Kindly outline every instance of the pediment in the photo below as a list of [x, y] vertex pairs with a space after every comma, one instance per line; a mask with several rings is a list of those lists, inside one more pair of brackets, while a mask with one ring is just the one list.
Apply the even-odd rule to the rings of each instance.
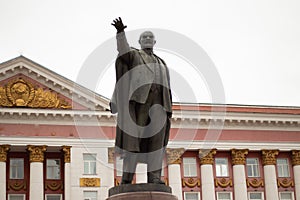
[[101, 111], [109, 109], [109, 99], [106, 98], [56, 73], [38, 64], [23, 56], [20, 56], [16, 58], [0, 64], [0, 107], [19, 108], [59, 109], [72, 110], [96, 110]]

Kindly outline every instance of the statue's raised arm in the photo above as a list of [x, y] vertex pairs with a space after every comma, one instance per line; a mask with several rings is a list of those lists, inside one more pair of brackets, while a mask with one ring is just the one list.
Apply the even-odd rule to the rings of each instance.
[[118, 18], [117, 17], [114, 21], [113, 19], [113, 23], [110, 24], [112, 25], [117, 29], [117, 33], [123, 32], [126, 27], [127, 29], [127, 26], [123, 24], [121, 17]]

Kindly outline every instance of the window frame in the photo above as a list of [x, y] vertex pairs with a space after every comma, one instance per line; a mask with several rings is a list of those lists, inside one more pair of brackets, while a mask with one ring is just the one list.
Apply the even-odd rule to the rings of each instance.
[[[59, 158], [46, 158], [46, 180], [61, 180], [62, 178], [62, 166], [61, 159]], [[48, 163], [47, 161], [50, 160], [58, 160], [59, 162], [58, 169], [59, 167], [59, 178], [48, 177]]]
[[228, 200], [233, 200], [232, 197], [232, 192], [227, 191], [229, 192], [219, 191], [221, 192], [216, 192], [216, 199], [219, 200], [225, 200], [223, 199], [219, 199], [219, 198], [218, 194], [221, 193], [229, 193], [230, 195], [230, 199]]
[[295, 199], [294, 194], [294, 192], [292, 191], [281, 191], [283, 192], [279, 192], [279, 200], [285, 200], [287, 199], [282, 199], [281, 196], [282, 193], [290, 193], [292, 198], [291, 200], [294, 200]]
[[26, 198], [26, 194], [8, 194], [8, 200], [12, 200], [9, 198], [12, 196], [23, 196], [23, 200], [27, 199]]
[[[291, 177], [290, 164], [289, 159], [287, 158], [277, 158], [276, 161], [277, 174], [278, 178], [284, 178]], [[278, 160], [285, 160], [288, 162], [285, 164], [278, 164]], [[287, 169], [288, 174], [286, 176], [284, 173], [284, 169], [283, 167], [286, 167]], [[282, 167], [281, 170], [279, 168], [280, 165]], [[280, 174], [281, 173], [283, 174]]]
[[[254, 178], [261, 177], [260, 169], [260, 165], [259, 158], [246, 158], [246, 162], [247, 176], [250, 178]], [[258, 174], [256, 175], [252, 175], [250, 176], [248, 172], [248, 166], [252, 166], [251, 167], [252, 174], [254, 174], [254, 168], [255, 166]], [[255, 160], [258, 162], [255, 164], [248, 164], [247, 161], [251, 159]]]
[[188, 192], [184, 192], [184, 200], [186, 200], [186, 194], [190, 194], [191, 193], [195, 194], [196, 193], [198, 195], [198, 199], [196, 200], [201, 200], [201, 197], [200, 192]]
[[[9, 159], [9, 179], [14, 180], [23, 180], [25, 177], [25, 160], [26, 159], [17, 157], [13, 157]], [[21, 160], [23, 161], [22, 172], [22, 174], [23, 172], [22, 177], [16, 176], [18, 177], [14, 177], [10, 176], [12, 175], [12, 170], [13, 172], [11, 162], [13, 160]], [[20, 167], [18, 165], [15, 169], [17, 173], [15, 174], [18, 174], [18, 169], [16, 168]]]
[[[229, 169], [229, 162], [227, 157], [218, 157], [216, 158], [215, 159], [215, 169], [216, 177], [229, 177], [230, 174]], [[226, 166], [226, 175], [223, 175], [222, 173], [223, 171], [222, 172], [222, 167], [219, 168], [221, 169], [220, 172], [221, 173], [219, 176], [218, 173], [217, 167], [220, 166], [224, 166], [222, 165]], [[224, 164], [217, 164], [217, 160], [219, 159], [223, 159], [226, 160], [226, 165]]]
[[[248, 200], [253, 200], [253, 199], [250, 199], [250, 193], [260, 193], [262, 198], [260, 200], [264, 200], [264, 192], [259, 192], [259, 191], [250, 191], [250, 192], [248, 192]], [[255, 199], [254, 200], [255, 200]]]
[[[83, 153], [83, 174], [86, 175], [97, 175], [97, 154], [95, 153]], [[87, 155], [94, 157], [95, 160], [86, 160], [85, 161], [84, 156]], [[92, 166], [91, 163], [94, 163], [95, 165], [95, 172], [92, 172], [91, 167]], [[85, 171], [85, 163], [88, 163], [88, 172]]]
[[[85, 200], [98, 200], [98, 191], [94, 191], [84, 190], [83, 193], [83, 199]], [[95, 199], [92, 198], [94, 197], [85, 197], [85, 193], [89, 193], [87, 192], [91, 193], [92, 192], [96, 194], [96, 195]]]
[[[197, 165], [197, 159], [194, 157], [183, 157], [182, 160], [183, 176], [184, 177], [196, 177], [198, 176]], [[186, 163], [183, 161], [187, 159], [192, 159], [196, 162], [194, 163]], [[195, 167], [194, 171], [195, 169], [195, 174], [190, 173], [193, 171], [191, 170], [192, 168], [193, 165]], [[188, 174], [184, 173], [186, 172], [185, 167], [187, 166], [188, 168]]]
[[47, 200], [47, 197], [50, 196], [60, 196], [60, 200], [62, 200], [62, 194], [45, 194], [45, 200]]

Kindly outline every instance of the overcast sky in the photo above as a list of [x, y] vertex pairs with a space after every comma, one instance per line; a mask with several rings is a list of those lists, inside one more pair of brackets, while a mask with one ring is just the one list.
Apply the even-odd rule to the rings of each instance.
[[[120, 0], [105, 1], [95, 0], [78, 1], [74, 0], [35, 0], [0, 0], [0, 62], [6, 61], [22, 54], [32, 60], [69, 79], [76, 81], [84, 63], [95, 50], [104, 43], [111, 40], [115, 35], [115, 29], [110, 24], [114, 18], [121, 16], [128, 27], [126, 31], [130, 32], [139, 29], [158, 29], [167, 30], [183, 35], [201, 47], [214, 64], [216, 70], [224, 88], [225, 100], [220, 103], [235, 104], [289, 106], [300, 106], [300, 1], [296, 0], [253, 0], [249, 1], [235, 0], [219, 0], [211, 1], [189, 0], [185, 1], [169, 0], [154, 0], [150, 1], [132, 0], [128, 1]], [[179, 55], [157, 49], [156, 53], [164, 59], [172, 70], [171, 76], [172, 86], [176, 96], [176, 91], [179, 84], [177, 79], [172, 79], [172, 74], [180, 74], [192, 88], [196, 98], [176, 97], [178, 101], [194, 103], [209, 103], [214, 102], [210, 95], [215, 92], [205, 80], [207, 76], [193, 70], [200, 66], [195, 66], [183, 55]], [[98, 77], [96, 92], [109, 98], [113, 88], [115, 74], [112, 60], [106, 69], [105, 76]], [[181, 43], [170, 37], [168, 42]], [[167, 40], [156, 36], [158, 46], [160, 40]], [[117, 51], [108, 53], [115, 55]], [[132, 44], [137, 47], [135, 43], [128, 41]]]

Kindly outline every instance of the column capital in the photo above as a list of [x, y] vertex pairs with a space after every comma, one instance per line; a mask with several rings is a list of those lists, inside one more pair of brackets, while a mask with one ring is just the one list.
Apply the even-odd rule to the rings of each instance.
[[217, 150], [217, 149], [206, 150], [204, 149], [200, 149], [199, 152], [200, 164], [203, 165], [207, 164], [208, 165], [213, 165], [214, 161], [214, 155], [216, 154]]
[[185, 150], [184, 148], [180, 148], [174, 149], [168, 148], [166, 149], [167, 159], [167, 163], [170, 164], [180, 164], [181, 162], [181, 158], [182, 154], [186, 151]]
[[0, 162], [6, 162], [7, 160], [7, 154], [10, 149], [10, 145], [6, 144], [4, 145], [0, 145]]
[[66, 145], [62, 146], [62, 149], [61, 149], [64, 153], [64, 162], [66, 163], [70, 163], [71, 161], [71, 146], [67, 146]]
[[43, 162], [44, 160], [44, 152], [45, 152], [47, 147], [46, 145], [40, 146], [28, 145], [27, 148], [28, 152], [29, 150], [30, 156], [30, 162]]
[[262, 150], [262, 163], [264, 166], [267, 165], [276, 165], [276, 158], [279, 153], [279, 150]]
[[293, 166], [300, 165], [300, 150], [292, 150], [292, 164]]
[[113, 164], [114, 163], [115, 151], [115, 147], [108, 147], [108, 163]]
[[246, 156], [248, 153], [248, 149], [231, 149], [232, 165], [245, 165], [246, 161]]

